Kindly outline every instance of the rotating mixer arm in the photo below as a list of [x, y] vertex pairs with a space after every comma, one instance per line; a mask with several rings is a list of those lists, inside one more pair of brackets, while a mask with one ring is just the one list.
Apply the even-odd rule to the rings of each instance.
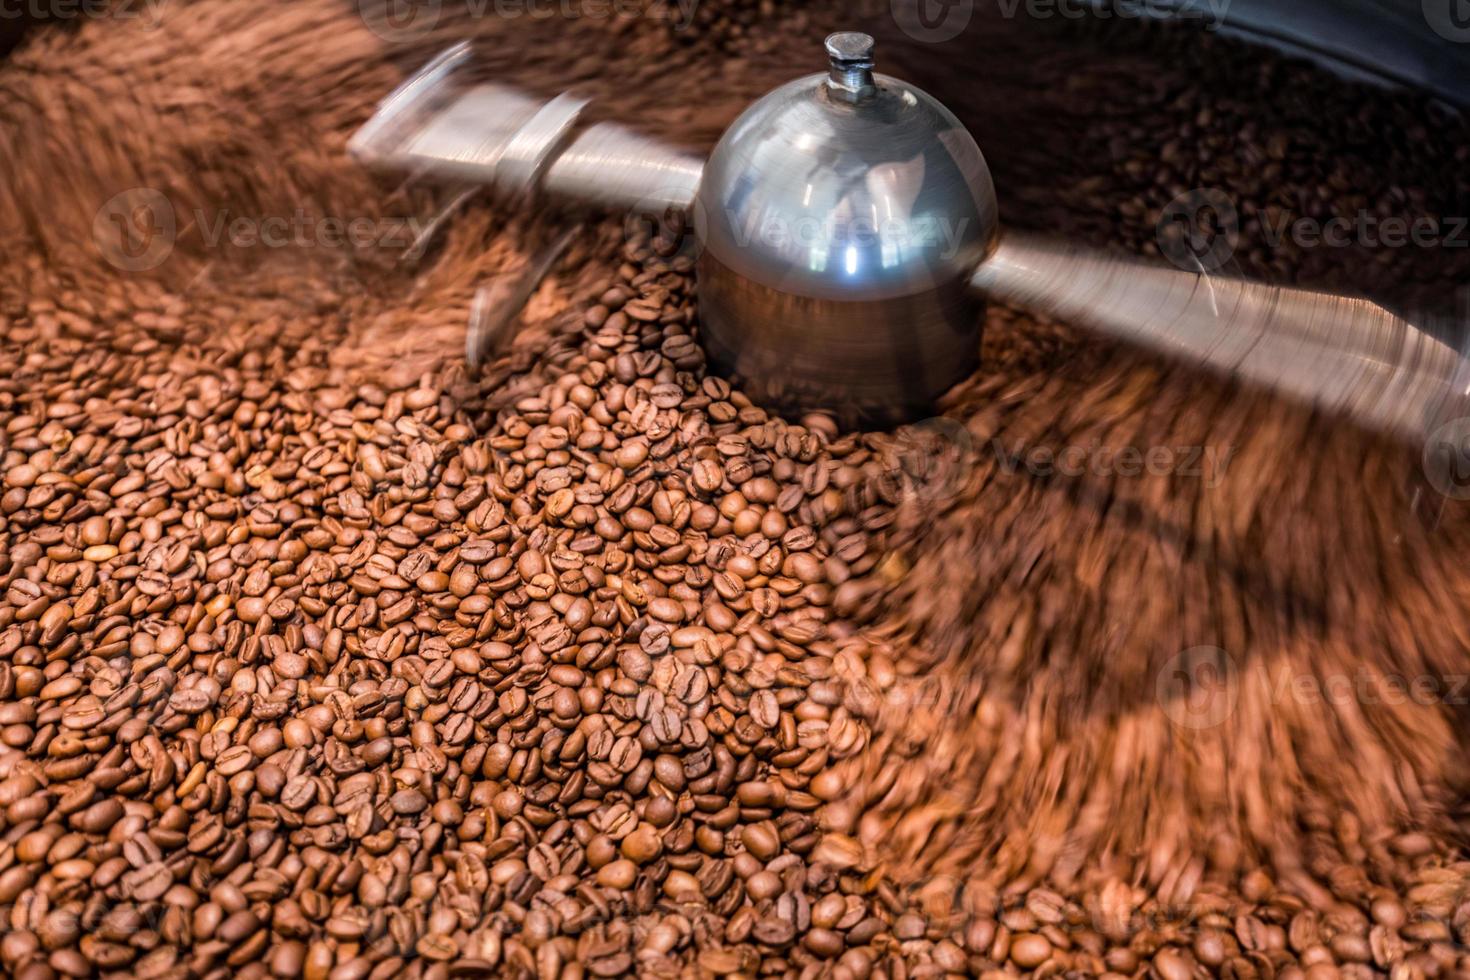
[[[1453, 348], [1371, 301], [1184, 271], [1140, 259], [1117, 257], [1041, 237], [998, 230], [995, 245], [970, 278], [971, 286], [991, 298], [1057, 318], [1212, 371], [1265, 387], [1399, 438], [1422, 442], [1431, 428], [1463, 410], [1470, 391], [1464, 358]], [[615, 124], [579, 125], [585, 101], [565, 93], [547, 101], [500, 86], [448, 81], [470, 59], [469, 45], [461, 43], [433, 60], [396, 90], [348, 144], [353, 156], [369, 165], [453, 179], [516, 198], [536, 195], [646, 215], [673, 209], [691, 210], [704, 170], [704, 161]], [[872, 40], [860, 35], [835, 35], [828, 43], [835, 70], [849, 65], [830, 50], [833, 40]]]
[[1449, 417], [1466, 389], [1464, 359], [1454, 349], [1372, 301], [1185, 271], [1143, 260], [1119, 257], [1032, 235], [1003, 231], [995, 248], [973, 274], [972, 285], [991, 298], [1066, 321], [1217, 373], [1267, 387], [1285, 396], [1352, 419], [1365, 426], [1410, 441], [1422, 441], [1430, 428]]
[[[445, 51], [401, 84], [349, 141], [348, 151], [358, 162], [374, 168], [430, 177], [460, 185], [459, 203], [483, 186], [503, 198], [518, 200], [540, 197], [661, 217], [669, 209], [689, 210], [698, 186], [704, 162], [614, 124], [579, 125], [586, 101], [564, 93], [546, 102], [499, 85], [463, 83], [454, 77], [471, 59], [470, 45], [461, 43]], [[525, 268], [477, 291], [466, 337], [466, 358], [472, 366], [484, 363], [509, 344], [511, 324], [572, 241], [570, 227], [530, 258]]]
[[511, 198], [541, 194], [560, 200], [615, 209], [660, 212], [668, 208], [688, 209], [695, 196], [704, 161], [614, 123], [598, 123], [582, 129], [579, 118], [587, 102], [566, 92], [546, 102], [501, 85], [477, 84], [457, 88], [449, 79], [469, 62], [471, 50], [466, 42], [445, 51], [397, 88], [349, 142], [349, 152], [363, 164], [490, 187], [498, 193]]

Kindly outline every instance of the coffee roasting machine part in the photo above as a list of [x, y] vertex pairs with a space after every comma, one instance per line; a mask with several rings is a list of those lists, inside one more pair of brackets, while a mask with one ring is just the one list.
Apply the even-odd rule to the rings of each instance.
[[751, 396], [786, 412], [828, 410], [847, 425], [886, 425], [927, 414], [936, 397], [976, 368], [986, 298], [1047, 314], [1206, 369], [1261, 386], [1405, 440], [1420, 441], [1467, 393], [1464, 361], [1456, 350], [1371, 301], [1262, 284], [1111, 255], [1000, 228], [991, 174], [972, 136], [944, 105], [910, 84], [873, 71], [873, 39], [862, 33], [838, 33], [826, 39], [829, 70], [786, 83], [753, 104], [727, 130], [705, 161], [611, 123], [579, 124], [585, 102], [566, 93], [545, 101], [499, 86], [458, 81], [471, 53], [465, 44], [450, 49], [401, 86], [353, 138], [350, 152], [367, 165], [489, 186], [498, 195], [600, 207], [659, 217], [680, 210], [697, 243], [701, 332], [712, 364], [739, 379]]

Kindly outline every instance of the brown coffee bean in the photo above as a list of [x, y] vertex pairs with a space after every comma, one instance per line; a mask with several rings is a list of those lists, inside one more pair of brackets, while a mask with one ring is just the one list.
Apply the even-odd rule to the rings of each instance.
[[749, 708], [750, 716], [757, 724], [766, 729], [774, 729], [777, 725], [781, 716], [780, 710], [775, 693], [769, 690], [756, 691], [751, 697]]
[[790, 944], [795, 938], [796, 931], [794, 926], [786, 920], [772, 916], [768, 916], [756, 921], [752, 931], [753, 938], [758, 942], [764, 945], [776, 948], [780, 948]]
[[625, 857], [638, 864], [646, 864], [655, 859], [663, 850], [662, 841], [656, 831], [649, 824], [638, 828], [622, 840], [620, 849]]
[[607, 887], [619, 890], [625, 890], [631, 887], [636, 879], [638, 871], [635, 861], [624, 859], [619, 859], [608, 863], [598, 870], [597, 875], [598, 883]]
[[685, 667], [675, 674], [673, 691], [675, 696], [681, 701], [687, 704], [694, 704], [702, 701], [709, 696], [709, 680], [704, 670], [696, 667]]
[[1035, 968], [1046, 962], [1052, 955], [1052, 945], [1045, 937], [1031, 933], [1022, 933], [1015, 936], [1011, 941], [1009, 949], [1010, 958], [1020, 967], [1028, 969]]
[[1158, 952], [1154, 957], [1153, 962], [1154, 969], [1162, 980], [1186, 980], [1193, 975], [1195, 968], [1186, 955], [1174, 949], [1167, 947]]
[[122, 883], [125, 890], [133, 899], [144, 902], [157, 900], [174, 884], [173, 876], [161, 862], [155, 862], [123, 876]]
[[215, 759], [215, 768], [222, 774], [226, 776], [233, 776], [253, 766], [255, 762], [255, 755], [248, 746], [241, 745], [228, 748]]
[[780, 838], [774, 826], [767, 822], [744, 826], [742, 833], [742, 840], [748, 850], [763, 861], [768, 861], [780, 851]]

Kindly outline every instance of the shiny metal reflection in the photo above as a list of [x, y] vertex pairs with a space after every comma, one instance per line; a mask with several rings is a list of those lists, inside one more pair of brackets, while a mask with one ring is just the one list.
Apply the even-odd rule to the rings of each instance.
[[[703, 250], [699, 260], [701, 325], [708, 352], [715, 364], [737, 376], [754, 398], [787, 412], [827, 409], [846, 425], [884, 425], [932, 412], [934, 398], [976, 368], [983, 311], [981, 299], [967, 288], [970, 274], [985, 253], [997, 227], [994, 191], [982, 154], [957, 119], [927, 94], [890, 76], [861, 74], [865, 69], [834, 57], [831, 74], [815, 74], [784, 85], [752, 105], [727, 131], [707, 162], [697, 205]], [[850, 88], [833, 82], [860, 73]]]
[[620, 209], [655, 205], [689, 208], [699, 183], [704, 162], [616, 124], [603, 123], [584, 128], [580, 117], [587, 101], [566, 93], [544, 101], [500, 85], [463, 82], [461, 75], [471, 56], [468, 44], [459, 44], [441, 54], [399, 87], [349, 142], [349, 152], [364, 165], [488, 187], [505, 198], [523, 198], [542, 193], [565, 200]]
[[1419, 441], [1462, 396], [1464, 362], [1459, 352], [1373, 302], [1338, 295], [1186, 272], [1139, 260], [1107, 255], [1032, 236], [1006, 232], [995, 251], [975, 272], [974, 287], [997, 300], [1054, 316], [1204, 369], [1252, 383], [1395, 436]]

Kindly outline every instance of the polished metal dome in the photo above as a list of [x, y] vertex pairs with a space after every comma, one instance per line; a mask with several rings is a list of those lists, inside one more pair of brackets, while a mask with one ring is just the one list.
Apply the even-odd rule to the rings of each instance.
[[956, 117], [923, 90], [872, 70], [872, 38], [845, 32], [827, 39], [830, 70], [791, 81], [753, 104], [726, 132], [704, 168], [693, 216], [703, 246], [699, 261], [701, 323], [709, 355], [718, 366], [738, 376], [757, 399], [789, 412], [836, 409], [846, 425], [883, 424], [924, 414], [933, 398], [976, 368], [983, 307], [968, 281], [996, 235], [997, 217], [993, 184], [980, 150]]

